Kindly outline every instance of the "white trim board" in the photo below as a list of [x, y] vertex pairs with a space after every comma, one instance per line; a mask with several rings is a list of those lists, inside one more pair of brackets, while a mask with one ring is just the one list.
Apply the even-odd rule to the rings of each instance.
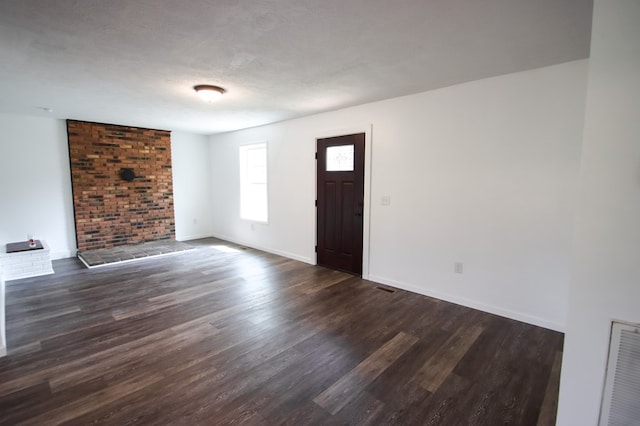
[[[314, 138], [314, 153], [317, 148], [317, 140], [322, 139], [346, 135], [364, 133], [365, 137], [364, 194], [365, 207], [363, 213], [363, 244], [362, 277], [369, 280], [370, 260], [370, 230], [371, 208], [371, 183], [373, 140], [372, 138], [373, 128], [373, 124], [358, 124], [356, 125], [317, 132]], [[317, 201], [317, 160], [315, 165], [314, 186], [315, 198]], [[314, 218], [314, 240], [317, 247], [317, 213]], [[317, 264], [317, 253], [316, 258], [312, 264]]]
[[248, 242], [220, 234], [213, 234], [208, 237], [217, 238], [223, 240], [239, 245], [244, 246], [258, 250], [277, 255], [303, 262], [309, 264], [314, 265], [316, 264], [314, 260], [310, 258], [283, 251], [254, 244], [255, 243]]
[[489, 313], [529, 324], [564, 333], [565, 331], [565, 325], [545, 320], [538, 317], [524, 314], [511, 310], [490, 305], [484, 303], [439, 292], [427, 290], [423, 288], [413, 285], [374, 275], [368, 279], [371, 281], [426, 296]]

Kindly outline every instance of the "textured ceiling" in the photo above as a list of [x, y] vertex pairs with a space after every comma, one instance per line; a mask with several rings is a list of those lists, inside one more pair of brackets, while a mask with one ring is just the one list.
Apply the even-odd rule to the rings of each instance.
[[[337, 0], [0, 0], [0, 112], [76, 119], [208, 134], [240, 129], [452, 85], [463, 82], [585, 58], [589, 55], [592, 0]], [[219, 103], [205, 104], [191, 90], [195, 84], [218, 84], [228, 91]]]

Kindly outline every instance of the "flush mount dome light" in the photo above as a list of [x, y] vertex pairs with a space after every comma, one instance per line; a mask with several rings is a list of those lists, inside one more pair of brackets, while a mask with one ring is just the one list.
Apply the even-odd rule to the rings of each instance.
[[221, 96], [225, 93], [224, 89], [218, 86], [210, 85], [197, 85], [193, 88], [201, 98], [207, 102], [214, 102], [220, 99]]

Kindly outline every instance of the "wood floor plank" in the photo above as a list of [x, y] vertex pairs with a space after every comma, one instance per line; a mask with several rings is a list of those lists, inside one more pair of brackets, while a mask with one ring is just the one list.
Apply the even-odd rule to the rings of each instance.
[[458, 333], [454, 333], [432, 357], [424, 364], [419, 373], [421, 376], [421, 385], [427, 390], [433, 393], [437, 391], [440, 386], [451, 373], [467, 351], [483, 331], [483, 328], [476, 326], [465, 326]]
[[357, 367], [319, 395], [314, 400], [318, 405], [328, 410], [331, 414], [335, 414], [357, 396], [363, 389], [367, 385], [377, 377], [387, 368], [393, 363], [417, 341], [416, 337], [400, 332], [358, 365]]
[[[425, 425], [465, 424], [465, 422], [460, 418], [465, 416], [464, 411], [460, 410], [461, 406], [460, 401], [470, 394], [474, 386], [469, 381], [454, 374], [450, 374], [438, 389], [436, 393], [432, 395], [431, 401], [426, 404], [427, 410], [421, 407], [423, 421]], [[414, 413], [402, 413], [405, 415], [400, 419], [406, 419], [413, 418], [415, 422]], [[490, 425], [496, 423], [486, 423]]]
[[537, 426], [551, 426], [555, 424], [555, 420], [557, 409], [558, 397], [560, 381], [560, 370], [562, 362], [562, 352], [556, 351], [552, 368], [550, 374], [542, 405], [539, 411]]
[[85, 380], [91, 378], [91, 375], [102, 375], [109, 367], [126, 365], [129, 359], [143, 358], [146, 353], [152, 350], [156, 352], [165, 350], [182, 342], [190, 336], [200, 338], [199, 334], [204, 330], [208, 333], [214, 333], [215, 329], [208, 324], [198, 328], [193, 327], [193, 322], [188, 325], [193, 328], [191, 335], [168, 329], [150, 335], [123, 345], [112, 347], [104, 351], [93, 354], [88, 357], [77, 359], [68, 363], [38, 370], [31, 374], [19, 377], [12, 380], [6, 380], [0, 383], [0, 396], [6, 395], [22, 388], [40, 383], [48, 379], [54, 389], [58, 389], [66, 383], [71, 383], [78, 378]]
[[44, 401], [51, 399], [51, 392], [47, 382], [43, 382], [36, 385], [24, 388], [0, 399], [0, 413], [2, 413], [2, 422], [12, 421], [16, 423], [16, 419], [11, 417], [20, 412], [27, 406], [30, 407], [34, 405], [34, 401]]
[[396, 362], [367, 387], [367, 391], [377, 398], [385, 401], [390, 405], [406, 406], [418, 401], [427, 400], [432, 394], [420, 385], [420, 377], [418, 373], [420, 369], [442, 345], [446, 340], [449, 334], [442, 330], [434, 330], [431, 334], [420, 340], [414, 345]]
[[404, 425], [445, 424], [554, 424], [563, 340], [562, 334], [401, 290], [383, 291], [368, 280], [211, 238], [189, 242], [197, 249], [174, 256], [88, 270], [74, 259], [54, 260], [55, 274], [7, 282], [8, 357], [0, 358], [0, 425], [32, 424], [175, 425], [246, 424], [277, 425], [400, 424]]
[[24, 326], [35, 322], [53, 320], [61, 316], [68, 314], [80, 312], [81, 308], [78, 306], [71, 306], [56, 310], [47, 309], [45, 312], [43, 312], [36, 314], [33, 313], [25, 314], [23, 318], [19, 321], [10, 321], [11, 326], [8, 328], [10, 333], [14, 329], [19, 329]]
[[[13, 405], [1, 410], [0, 424], [16, 425], [31, 419], [35, 413], [42, 413], [51, 411], [69, 403], [69, 401], [73, 401], [87, 395], [93, 394], [108, 387], [102, 378], [98, 378], [84, 382], [77, 383], [72, 387], [64, 390], [55, 394], [51, 392], [47, 383], [40, 385], [48, 391], [47, 393], [35, 394], [29, 394], [26, 404], [29, 410], [25, 410], [23, 406]], [[0, 398], [3, 402], [6, 398]], [[22, 393], [23, 391], [17, 392]]]
[[[324, 332], [320, 332], [290, 349], [293, 353], [303, 355], [295, 357], [294, 361], [289, 364], [289, 368], [283, 369], [272, 376], [259, 386], [255, 387], [246, 394], [239, 397], [225, 406], [220, 418], [232, 422], [236, 411], [243, 411], [248, 409], [260, 411], [269, 424], [289, 423], [289, 413], [294, 412], [301, 414], [297, 407], [312, 404], [324, 413], [329, 414], [313, 402], [312, 398], [328, 387], [335, 381], [335, 377], [343, 376], [355, 366], [357, 362], [349, 352], [344, 351], [342, 347], [327, 339]], [[306, 411], [316, 416], [317, 411], [307, 407]], [[218, 409], [217, 414], [222, 410]]]
[[77, 417], [110, 404], [120, 399], [126, 398], [130, 394], [139, 390], [144, 389], [156, 383], [163, 378], [159, 375], [138, 374], [115, 386], [111, 386], [93, 393], [80, 397], [65, 405], [52, 409], [28, 419], [22, 424], [38, 426], [45, 424], [58, 424], [75, 419]]
[[364, 425], [369, 424], [379, 415], [385, 411], [386, 407], [383, 401], [372, 396], [372, 395], [365, 391], [360, 393], [355, 399], [353, 399], [334, 415], [336, 421], [343, 424], [356, 425]]

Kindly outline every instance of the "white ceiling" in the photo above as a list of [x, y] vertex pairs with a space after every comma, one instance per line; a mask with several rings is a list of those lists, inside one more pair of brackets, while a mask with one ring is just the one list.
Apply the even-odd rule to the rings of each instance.
[[[240, 129], [452, 85], [463, 82], [585, 58], [589, 55], [592, 0], [177, 0], [0, 0], [0, 112], [75, 119], [208, 134]], [[191, 87], [197, 84], [218, 84], [228, 91], [219, 103], [207, 104], [199, 99]]]

